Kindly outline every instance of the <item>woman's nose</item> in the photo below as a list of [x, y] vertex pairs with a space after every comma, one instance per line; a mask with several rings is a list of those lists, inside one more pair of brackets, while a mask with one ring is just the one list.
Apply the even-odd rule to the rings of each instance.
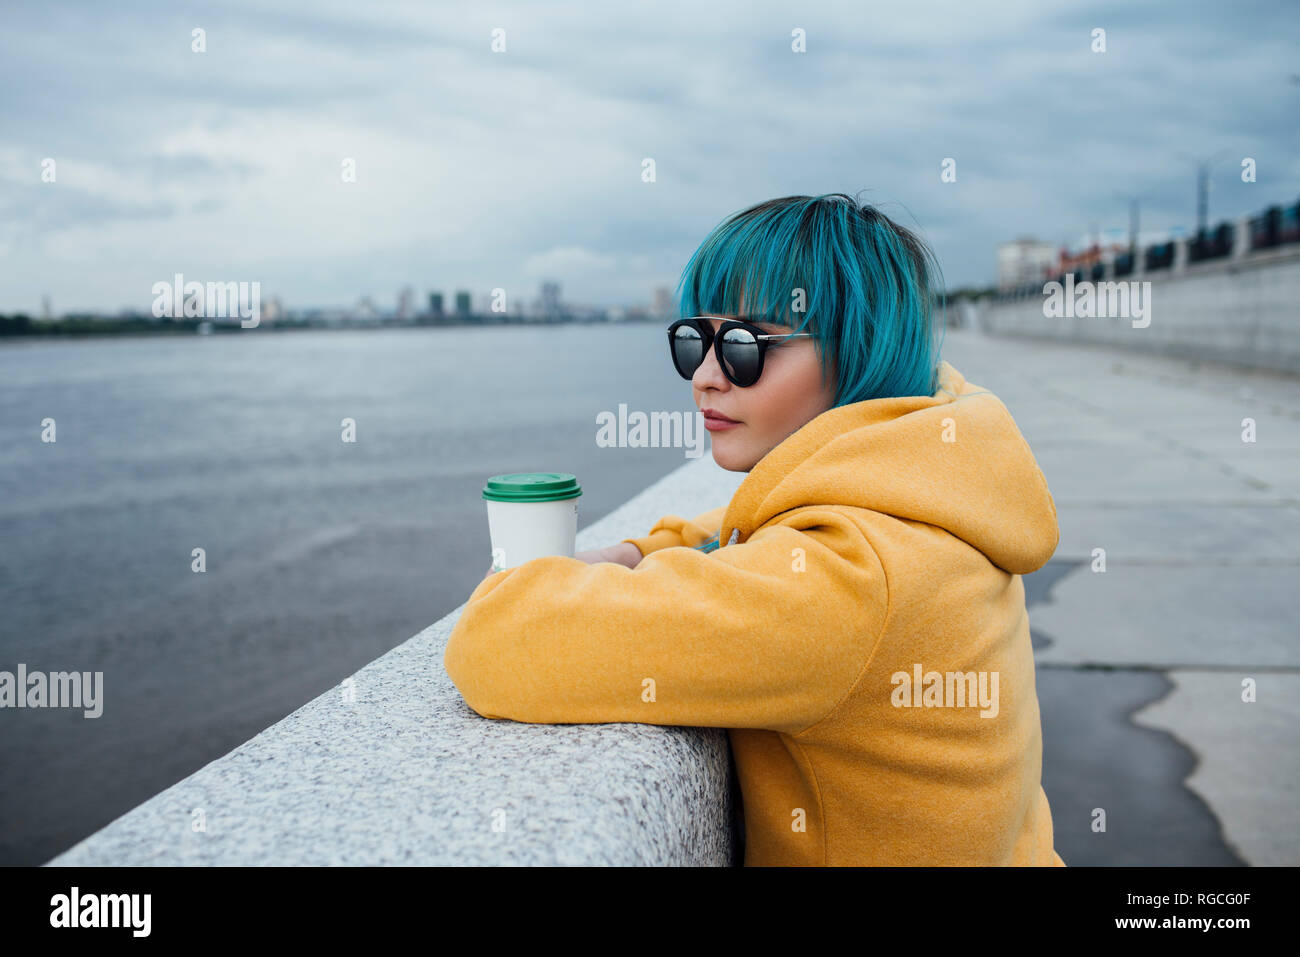
[[725, 390], [730, 388], [731, 384], [726, 378], [718, 364], [714, 349], [711, 345], [701, 363], [693, 375], [692, 380], [693, 387], [698, 390], [702, 390], [710, 388], [717, 390]]
[[[710, 345], [697, 369], [692, 377], [692, 384], [695, 389], [700, 390], [711, 388], [719, 390], [725, 390], [731, 388], [731, 383], [724, 375], [718, 363], [715, 349], [716, 339]], [[715, 335], [720, 322], [713, 322], [713, 328]]]

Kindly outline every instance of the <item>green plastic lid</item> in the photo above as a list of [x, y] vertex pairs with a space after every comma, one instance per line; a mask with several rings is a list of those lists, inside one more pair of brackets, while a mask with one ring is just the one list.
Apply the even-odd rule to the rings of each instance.
[[581, 496], [582, 492], [574, 474], [547, 472], [527, 472], [498, 475], [491, 477], [482, 491], [482, 497], [487, 500], [505, 502], [545, 502], [571, 499]]

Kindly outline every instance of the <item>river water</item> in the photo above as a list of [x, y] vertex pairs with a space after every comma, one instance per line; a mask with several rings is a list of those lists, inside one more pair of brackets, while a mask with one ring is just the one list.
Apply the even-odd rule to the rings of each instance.
[[[430, 329], [323, 330], [7, 343], [0, 353], [0, 671], [104, 671], [103, 714], [91, 720], [72, 708], [3, 709], [0, 720], [0, 864], [38, 864], [256, 734], [463, 603], [492, 562], [481, 485], [493, 473], [536, 470], [573, 471], [583, 486], [579, 524], [586, 526], [688, 460], [681, 448], [602, 448], [596, 442], [600, 412], [694, 410], [689, 385], [671, 369], [662, 323]], [[193, 549], [205, 549], [206, 572], [192, 572]], [[341, 441], [345, 417], [356, 422], [356, 442]], [[56, 442], [41, 441], [45, 419], [54, 420]]]

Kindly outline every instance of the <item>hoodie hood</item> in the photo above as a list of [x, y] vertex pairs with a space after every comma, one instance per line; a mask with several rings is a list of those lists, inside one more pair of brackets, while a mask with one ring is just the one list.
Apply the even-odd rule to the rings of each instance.
[[852, 506], [940, 527], [982, 552], [995, 565], [1011, 574], [1027, 574], [1043, 566], [1057, 548], [1059, 529], [1054, 503], [1040, 468], [1004, 403], [993, 394], [969, 382], [945, 360], [940, 365], [939, 387], [934, 395], [870, 400], [833, 408], [812, 419], [764, 456], [742, 482], [725, 511], [718, 541], [743, 541], [782, 512], [806, 506]]

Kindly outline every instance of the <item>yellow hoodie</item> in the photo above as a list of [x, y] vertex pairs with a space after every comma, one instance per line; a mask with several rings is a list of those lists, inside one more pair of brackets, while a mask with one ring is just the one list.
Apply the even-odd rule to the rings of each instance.
[[815, 417], [761, 458], [728, 503], [691, 520], [668, 515], [635, 542], [645, 556], [636, 568], [553, 555], [493, 574], [477, 586], [449, 637], [443, 665], [470, 707], [486, 717], [537, 723], [627, 722], [727, 728], [742, 791], [747, 865], [1064, 865], [1054, 850], [1051, 814], [1040, 783], [1041, 728], [1022, 577], [1045, 564], [1058, 544], [1057, 514], [1044, 478], [1004, 403], [943, 361], [935, 396], [879, 399], [833, 408]]

